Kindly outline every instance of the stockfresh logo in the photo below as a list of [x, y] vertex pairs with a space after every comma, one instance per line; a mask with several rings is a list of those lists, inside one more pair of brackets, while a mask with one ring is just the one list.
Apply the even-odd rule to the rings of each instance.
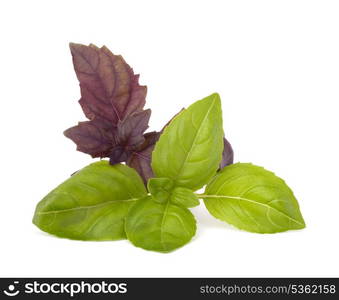
[[[71, 298], [78, 294], [122, 294], [127, 293], [127, 283], [115, 283], [103, 281], [97, 282], [87, 282], [83, 281], [77, 282], [40, 282], [35, 280], [35, 281], [25, 283], [21, 292], [25, 294], [68, 294]], [[20, 281], [15, 281], [11, 284], [2, 292], [7, 296], [12, 297], [17, 296], [20, 292], [16, 286]]]
[[13, 284], [10, 284], [7, 289], [4, 290], [3, 293], [8, 296], [13, 297], [13, 296], [17, 296], [20, 292], [21, 291], [17, 290], [17, 284], [19, 284], [19, 281], [14, 281]]

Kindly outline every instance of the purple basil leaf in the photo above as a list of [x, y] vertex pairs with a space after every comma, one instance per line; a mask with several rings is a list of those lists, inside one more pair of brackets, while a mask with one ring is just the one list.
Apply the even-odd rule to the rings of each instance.
[[148, 128], [148, 124], [151, 113], [150, 109], [134, 113], [125, 118], [123, 121], [119, 121], [117, 129], [117, 144], [112, 150], [110, 154], [110, 162], [112, 165], [120, 162], [127, 161], [132, 152], [137, 150], [140, 145], [144, 143], [145, 140], [144, 135], [144, 131]]
[[81, 95], [80, 103], [87, 118], [93, 120], [94, 118], [104, 120], [113, 125], [117, 125], [119, 120], [122, 120], [131, 113], [142, 110], [145, 104], [145, 99], [147, 91], [146, 86], [140, 86], [138, 82], [139, 76], [134, 74], [132, 69], [124, 60], [120, 55], [115, 55], [106, 47], [99, 48], [94, 45], [85, 46], [85, 45], [70, 43], [70, 48], [73, 59], [74, 68], [78, 79], [80, 83]]
[[118, 145], [112, 149], [109, 155], [109, 160], [111, 165], [114, 165], [118, 163], [127, 161], [127, 160], [131, 154], [131, 152], [126, 150], [123, 146]]
[[135, 169], [143, 179], [146, 185], [148, 179], [154, 176], [151, 166], [151, 155], [154, 148], [155, 144], [159, 138], [161, 133], [159, 132], [151, 132], [144, 135], [144, 143], [137, 148], [131, 155], [127, 161], [127, 165]]
[[76, 144], [78, 150], [91, 155], [93, 157], [109, 157], [111, 164], [127, 161], [132, 154], [139, 146], [145, 142], [144, 133], [148, 126], [151, 110], [143, 110], [147, 91], [146, 86], [140, 86], [138, 82], [140, 75], [135, 75], [133, 71], [120, 55], [115, 55], [109, 51], [106, 47], [99, 48], [92, 44], [88, 46], [71, 43], [70, 46], [75, 71], [80, 84], [81, 96], [79, 102], [86, 116], [91, 121], [81, 122], [78, 125], [68, 129], [64, 132], [65, 136], [73, 140]]
[[94, 120], [92, 121], [79, 122], [77, 126], [72, 127], [64, 131], [64, 135], [72, 140], [77, 146], [77, 150], [91, 155], [93, 158], [98, 157], [106, 157], [110, 154], [114, 137], [116, 134], [116, 128], [105, 128], [100, 121]]
[[233, 150], [231, 145], [225, 137], [224, 138], [224, 149], [222, 155], [222, 160], [220, 164], [220, 169], [224, 168], [224, 167], [233, 163], [234, 155]]
[[151, 113], [151, 109], [148, 109], [143, 111], [135, 113], [129, 116], [122, 121], [119, 121], [117, 129], [118, 135], [118, 143], [124, 145], [128, 148], [132, 147], [133, 149], [143, 143], [145, 139], [143, 135], [147, 128]]

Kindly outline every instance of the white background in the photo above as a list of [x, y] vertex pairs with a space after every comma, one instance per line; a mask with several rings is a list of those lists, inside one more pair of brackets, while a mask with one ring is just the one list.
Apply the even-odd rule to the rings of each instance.
[[[1, 198], [0, 209], [0, 276], [231, 276], [339, 276], [338, 241], [339, 217], [338, 172], [339, 164], [338, 119], [339, 97], [339, 1], [333, 1], [166, 1], [1, 1], [0, 12], [1, 145], [0, 150]], [[60, 239], [43, 233], [31, 223], [35, 206], [41, 198], [75, 171], [93, 161], [88, 155], [75, 151], [75, 145], [63, 136], [62, 131], [85, 118], [77, 102], [80, 95], [68, 47], [70, 41], [87, 44], [107, 45], [115, 54], [121, 54], [141, 77], [141, 83], [148, 86], [147, 107], [152, 108], [151, 130], [160, 128], [181, 108], [214, 92], [219, 92], [222, 98], [225, 133], [235, 150], [235, 161], [252, 162], [270, 169], [287, 181], [299, 201], [307, 226], [305, 230], [269, 235], [252, 234], [234, 229], [208, 215], [203, 204], [193, 210], [198, 222], [198, 231], [192, 242], [173, 253], [165, 254], [150, 252], [134, 247], [128, 241], [106, 242], [83, 242]]]

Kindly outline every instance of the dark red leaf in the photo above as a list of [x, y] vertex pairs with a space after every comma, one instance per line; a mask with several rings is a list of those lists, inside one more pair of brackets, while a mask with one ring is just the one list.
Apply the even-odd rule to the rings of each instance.
[[98, 157], [106, 157], [110, 154], [116, 133], [117, 130], [115, 128], [111, 128], [105, 129], [101, 122], [96, 120], [92, 120], [94, 121], [79, 122], [77, 126], [72, 127], [64, 131], [64, 135], [72, 140], [77, 146], [77, 150], [91, 155], [93, 158]]
[[134, 74], [132, 69], [124, 60], [120, 55], [115, 55], [106, 47], [99, 48], [92, 44], [88, 46], [71, 43], [70, 47], [73, 59], [74, 68], [78, 79], [80, 83], [81, 95], [80, 103], [87, 118], [91, 120], [95, 118], [104, 120], [113, 125], [117, 125], [118, 121], [123, 119], [128, 115], [137, 111], [141, 111], [145, 104], [145, 99], [147, 91], [146, 86], [140, 86], [138, 82], [139, 76]]
[[140, 86], [138, 82], [140, 76], [134, 74], [132, 69], [124, 60], [120, 55], [115, 55], [109, 51], [106, 47], [99, 48], [92, 44], [88, 46], [71, 43], [70, 46], [75, 71], [80, 84], [81, 96], [79, 102], [86, 116], [90, 121], [82, 122], [64, 132], [65, 136], [73, 140], [76, 144], [78, 150], [91, 155], [93, 157], [109, 157], [111, 164], [127, 161], [134, 151], [138, 150], [140, 146], [145, 142], [144, 133], [148, 126], [151, 110], [143, 110], [147, 90], [145, 86]]
[[111, 149], [109, 156], [109, 160], [111, 165], [114, 165], [118, 163], [127, 161], [131, 154], [131, 151], [126, 150], [126, 148], [120, 145], [118, 145]]
[[152, 110], [148, 109], [143, 111], [135, 113], [129, 116], [122, 121], [119, 121], [117, 129], [118, 131], [118, 140], [119, 144], [122, 144], [130, 147], [134, 147], [138, 146], [143, 143], [145, 139], [144, 140], [143, 134], [148, 127], [148, 124]]
[[112, 150], [110, 157], [110, 163], [115, 164], [121, 162], [126, 161], [133, 152], [137, 150], [140, 145], [144, 143], [145, 140], [144, 135], [144, 131], [148, 128], [148, 124], [151, 113], [150, 109], [132, 114], [127, 117], [122, 121], [119, 121], [117, 129], [117, 145]]
[[144, 143], [137, 149], [133, 152], [127, 161], [127, 165], [137, 170], [138, 174], [143, 178], [145, 185], [148, 179], [154, 176], [151, 166], [151, 155], [154, 148], [155, 144], [159, 138], [161, 133], [159, 132], [152, 132], [144, 134]]
[[222, 155], [222, 160], [220, 164], [220, 169], [224, 168], [224, 167], [233, 163], [234, 155], [233, 150], [231, 145], [225, 137], [224, 138], [224, 149]]

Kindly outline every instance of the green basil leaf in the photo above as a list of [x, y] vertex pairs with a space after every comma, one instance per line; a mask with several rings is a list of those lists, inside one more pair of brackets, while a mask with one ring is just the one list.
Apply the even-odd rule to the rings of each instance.
[[150, 178], [147, 185], [149, 192], [152, 194], [153, 198], [156, 202], [163, 203], [167, 202], [171, 194], [171, 192], [173, 188], [173, 181], [169, 178]]
[[298, 203], [293, 193], [283, 180], [271, 172], [261, 167], [246, 163], [238, 163], [226, 167], [207, 185], [205, 195], [201, 195], [209, 212], [215, 217], [246, 231], [261, 233], [273, 233], [296, 229], [301, 229], [305, 227], [305, 223], [301, 214]]
[[111, 166], [108, 161], [103, 160], [89, 165], [76, 173], [52, 191], [38, 203], [33, 220], [34, 224], [44, 231], [62, 237], [80, 240], [114, 240], [127, 238], [124, 231], [124, 221], [129, 209], [139, 198], [144, 197], [147, 193], [142, 180], [135, 170], [124, 165], [119, 164]]
[[156, 145], [152, 155], [152, 167], [156, 177], [168, 177], [172, 179], [176, 186], [180, 186], [188, 188], [192, 190], [196, 190], [202, 187], [215, 175], [222, 157], [223, 145], [223, 139], [222, 118], [220, 98], [218, 94], [212, 94], [212, 95], [196, 102], [186, 109], [177, 115], [165, 129]]
[[187, 244], [195, 234], [196, 230], [196, 222], [194, 217], [190, 211], [187, 208], [178, 206], [173, 204], [169, 201], [165, 204], [158, 203], [154, 201], [149, 196], [137, 202], [130, 210], [127, 217], [125, 227], [127, 238], [136, 246], [147, 250], [151, 250], [161, 252], [168, 252]]
[[186, 188], [180, 187], [176, 187], [173, 191], [171, 195], [170, 200], [173, 204], [179, 205], [187, 207], [194, 207], [200, 204], [199, 200], [196, 194], [193, 193], [192, 190]]

